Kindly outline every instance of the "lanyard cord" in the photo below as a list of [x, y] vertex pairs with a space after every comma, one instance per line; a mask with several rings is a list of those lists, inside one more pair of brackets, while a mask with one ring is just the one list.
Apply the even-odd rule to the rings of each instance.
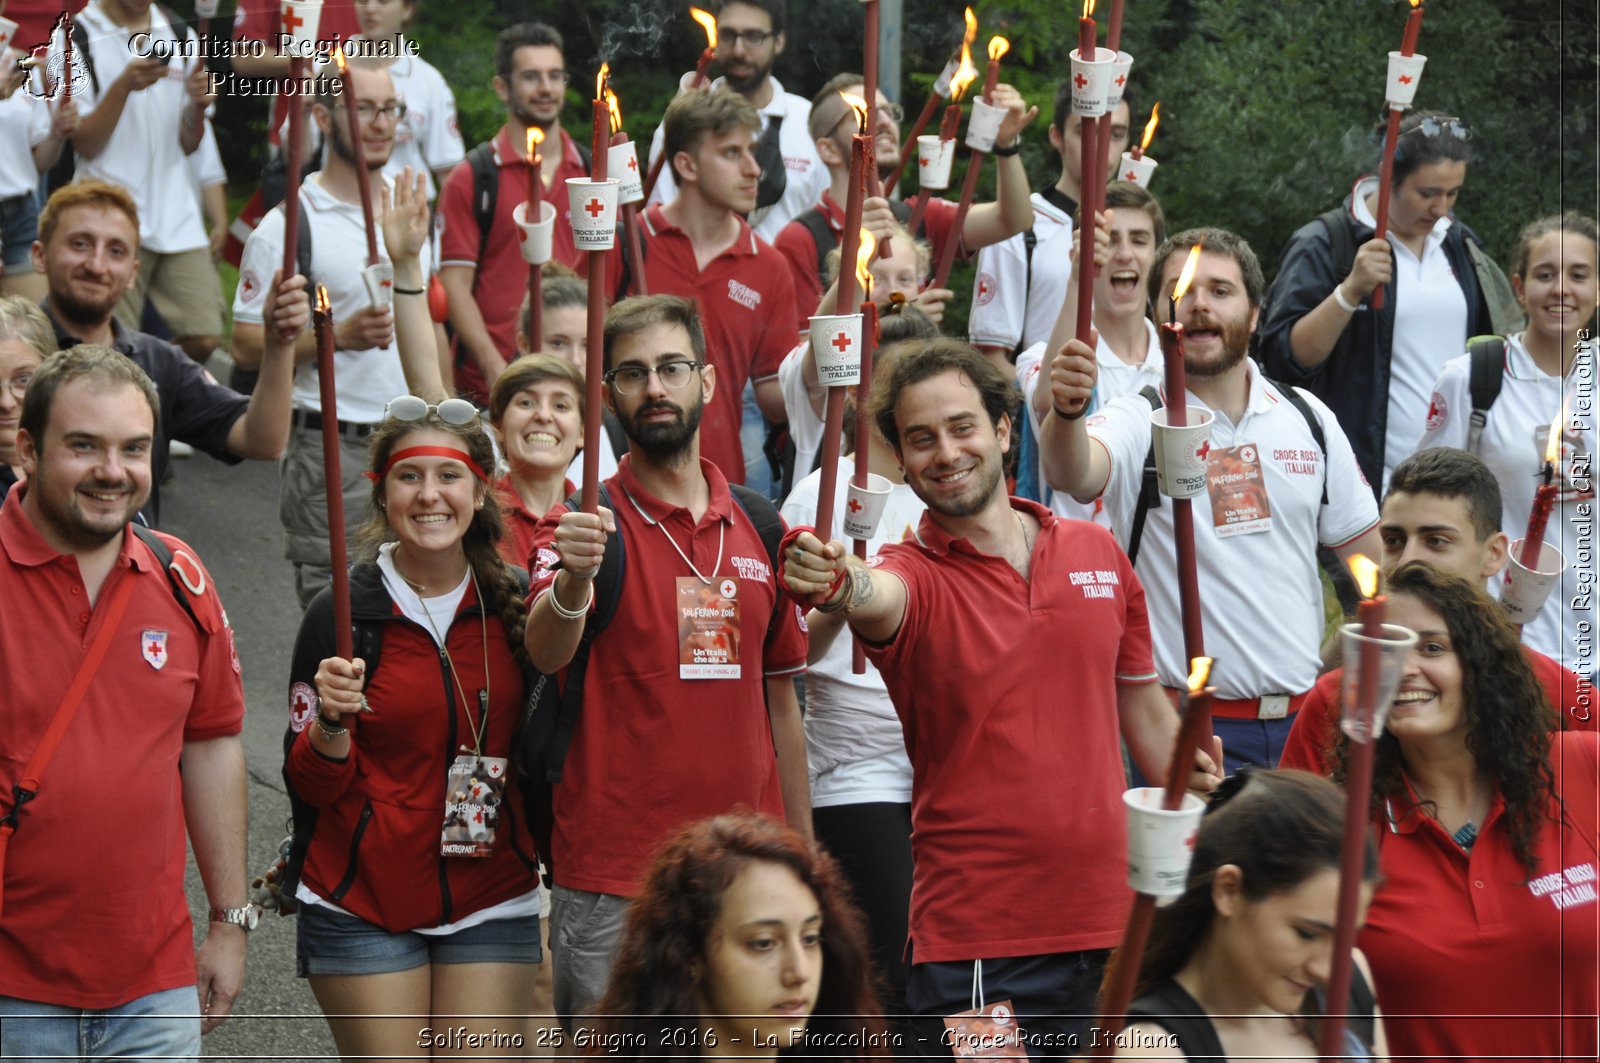
[[704, 576], [661, 523], [651, 518], [643, 509], [629, 491], [624, 488], [624, 492], [640, 516], [647, 524], [660, 530], [681, 558], [688, 566], [695, 577], [706, 586], [710, 586], [719, 571], [723, 555], [727, 520], [719, 520], [719, 543], [717, 557], [710, 577]]
[[469, 563], [469, 574], [480, 612], [485, 687], [479, 694], [479, 718], [474, 720], [463, 683], [444, 639], [425, 604], [421, 611], [446, 663], [460, 698], [462, 710], [466, 716], [474, 742], [471, 748], [462, 743], [459, 750], [482, 757], [482, 741], [487, 722], [487, 717], [492, 686], [490, 676], [487, 633], [487, 607], [479, 589], [475, 571]]

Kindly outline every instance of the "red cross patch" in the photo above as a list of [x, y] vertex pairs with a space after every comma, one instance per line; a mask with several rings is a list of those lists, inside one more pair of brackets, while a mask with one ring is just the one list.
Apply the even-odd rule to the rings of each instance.
[[154, 669], [159, 671], [165, 667], [168, 659], [167, 646], [168, 632], [164, 630], [155, 630], [147, 629], [141, 632], [140, 641], [141, 655]]
[[1426, 428], [1430, 431], [1437, 430], [1446, 423], [1448, 416], [1448, 406], [1445, 399], [1437, 391], [1432, 394], [1426, 417]]
[[978, 305], [987, 305], [994, 297], [996, 293], [996, 285], [995, 278], [984, 272], [979, 274], [976, 288]]

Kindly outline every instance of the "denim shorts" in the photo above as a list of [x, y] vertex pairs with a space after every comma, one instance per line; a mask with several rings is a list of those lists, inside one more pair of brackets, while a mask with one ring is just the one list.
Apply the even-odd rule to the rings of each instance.
[[315, 904], [302, 903], [297, 916], [297, 974], [303, 978], [314, 975], [355, 975], [389, 973], [413, 969], [428, 964], [506, 963], [537, 964], [542, 958], [538, 915], [489, 921], [446, 935], [425, 935], [412, 932], [392, 933], [362, 919]]
[[39, 208], [34, 193], [28, 192], [19, 195], [0, 199], [0, 246], [3, 250], [3, 264], [7, 271], [15, 272], [26, 266], [31, 267], [31, 245], [37, 238], [37, 223]]

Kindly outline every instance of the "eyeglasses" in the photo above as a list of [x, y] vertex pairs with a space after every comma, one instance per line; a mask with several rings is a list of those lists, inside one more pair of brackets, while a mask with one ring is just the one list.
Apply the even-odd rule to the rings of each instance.
[[1463, 141], [1471, 141], [1473, 131], [1457, 117], [1430, 117], [1422, 117], [1411, 132], [1417, 132], [1424, 136], [1431, 138], [1447, 135]]
[[479, 410], [469, 401], [458, 398], [447, 399], [436, 405], [427, 403], [424, 399], [414, 395], [403, 395], [390, 400], [385, 409], [385, 418], [406, 422], [421, 422], [431, 413], [436, 413], [440, 419], [448, 424], [460, 427], [480, 422]]
[[397, 122], [405, 118], [409, 107], [404, 103], [391, 103], [379, 108], [372, 104], [363, 102], [357, 104], [356, 110], [361, 122], [369, 123], [380, 115], [392, 121]]
[[570, 73], [564, 70], [545, 71], [525, 70], [516, 75], [521, 80], [536, 83], [542, 83], [547, 82], [554, 85], [566, 85], [570, 79]]
[[13, 397], [19, 401], [23, 400], [33, 374], [29, 372], [14, 376], [7, 382], [7, 386]]
[[750, 48], [759, 48], [776, 35], [772, 32], [757, 30], [740, 31], [736, 30], [723, 30], [719, 28], [718, 35], [719, 43], [726, 43], [730, 48], [735, 47], [742, 41]]
[[705, 362], [686, 360], [668, 361], [653, 368], [634, 365], [623, 366], [606, 372], [602, 379], [621, 395], [630, 397], [641, 392], [647, 384], [649, 377], [653, 374], [658, 378], [665, 389], [674, 391], [682, 389], [688, 385], [695, 371], [704, 367]]

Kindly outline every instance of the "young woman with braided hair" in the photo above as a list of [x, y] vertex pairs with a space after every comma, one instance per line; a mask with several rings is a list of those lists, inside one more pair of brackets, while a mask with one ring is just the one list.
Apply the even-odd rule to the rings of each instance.
[[358, 631], [375, 626], [382, 632], [377, 664], [336, 656], [331, 591], [324, 590], [308, 607], [295, 647], [291, 692], [292, 733], [284, 774], [300, 797], [320, 810], [299, 885], [298, 968], [309, 980], [344, 1058], [411, 1055], [423, 1026], [480, 1035], [430, 1047], [502, 1052], [527, 1022], [494, 1017], [529, 1014], [540, 947], [535, 857], [507, 760], [526, 687], [524, 580], [498, 553], [503, 518], [488, 479], [494, 452], [475, 408], [459, 398], [433, 406], [413, 395], [394, 399], [371, 444], [372, 505], [358, 536], [365, 556], [351, 568], [351, 611]]

